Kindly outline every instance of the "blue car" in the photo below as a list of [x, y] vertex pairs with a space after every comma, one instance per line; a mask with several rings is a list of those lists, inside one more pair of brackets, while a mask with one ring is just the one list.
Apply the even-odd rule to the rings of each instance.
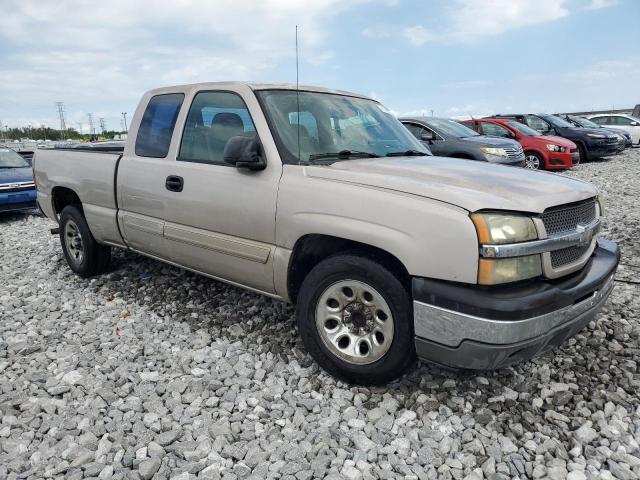
[[6, 148], [0, 148], [0, 212], [16, 211], [32, 209], [36, 207], [36, 190], [33, 178], [32, 170], [28, 162], [13, 150]]

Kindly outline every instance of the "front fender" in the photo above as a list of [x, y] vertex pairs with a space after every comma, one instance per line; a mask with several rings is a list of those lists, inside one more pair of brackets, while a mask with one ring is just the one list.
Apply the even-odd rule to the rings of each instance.
[[276, 222], [276, 242], [279, 247], [292, 250], [298, 239], [310, 234], [320, 234], [347, 239], [373, 246], [388, 252], [397, 258], [411, 275], [467, 283], [476, 283], [478, 258], [477, 235], [466, 210], [446, 203], [410, 194], [373, 187], [352, 184], [305, 176], [299, 167], [285, 170], [280, 186]]

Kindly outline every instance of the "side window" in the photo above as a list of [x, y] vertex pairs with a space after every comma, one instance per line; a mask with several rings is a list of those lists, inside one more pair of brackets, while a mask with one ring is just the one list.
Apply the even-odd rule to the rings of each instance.
[[461, 122], [462, 124], [463, 125], [479, 133], [483, 133], [481, 131], [481, 122], [476, 121], [474, 120], [470, 120], [472, 121], [467, 121]]
[[482, 133], [486, 135], [499, 137], [512, 138], [508, 130], [496, 124], [488, 122], [482, 122]]
[[410, 123], [403, 123], [403, 124], [410, 132], [416, 139], [420, 140], [422, 133], [424, 130], [424, 128], [418, 125]]
[[611, 124], [621, 126], [629, 126], [632, 122], [632, 120], [628, 118], [619, 116], [614, 116], [616, 117], [610, 117], [611, 123]]
[[224, 165], [223, 158], [224, 150], [229, 139], [236, 136], [244, 136], [251, 137], [257, 134], [247, 107], [241, 97], [237, 94], [229, 92], [200, 92], [195, 96], [187, 116], [178, 156], [178, 160], [220, 165]]
[[608, 123], [609, 117], [594, 117], [596, 118], [591, 118], [590, 120], [600, 125], [607, 125]]
[[536, 116], [532, 115], [525, 115], [525, 123], [530, 127], [541, 132], [545, 132], [551, 129], [549, 124], [540, 118]]
[[166, 157], [171, 141], [176, 120], [181, 106], [184, 99], [184, 94], [178, 93], [173, 94], [167, 94], [157, 95], [151, 98], [146, 108], [138, 130], [135, 147], [135, 154], [139, 156], [161, 158]]

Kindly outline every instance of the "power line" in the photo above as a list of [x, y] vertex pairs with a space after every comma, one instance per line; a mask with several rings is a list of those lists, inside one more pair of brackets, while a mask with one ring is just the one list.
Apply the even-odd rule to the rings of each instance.
[[56, 102], [56, 104], [59, 116], [60, 124], [60, 128], [61, 132], [65, 132], [67, 128], [66, 127], [66, 123], [64, 113], [64, 103], [62, 102]]
[[95, 130], [93, 122], [93, 114], [91, 113], [87, 113], [88, 117], [90, 132], [91, 135], [95, 134]]

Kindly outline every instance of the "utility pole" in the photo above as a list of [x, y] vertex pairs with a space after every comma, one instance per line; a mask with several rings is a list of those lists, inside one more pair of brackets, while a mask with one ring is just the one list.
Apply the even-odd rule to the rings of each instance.
[[99, 120], [100, 125], [102, 134], [104, 134], [106, 130], [105, 123], [105, 119], [101, 117]]
[[430, 110], [431, 114], [431, 117], [435, 116], [434, 115], [434, 110], [432, 109]]
[[128, 133], [127, 121], [126, 118], [127, 112], [122, 112], [124, 127], [125, 134], [126, 133]]
[[60, 123], [60, 128], [61, 132], [62, 140], [65, 140], [67, 135], [66, 134], [67, 126], [66, 128], [66, 123], [64, 115], [64, 103], [62, 102], [56, 102], [56, 104], [58, 111]]
[[88, 118], [90, 131], [90, 135], [94, 135], [95, 133], [95, 131], [93, 121], [93, 115], [92, 113], [88, 113]]

